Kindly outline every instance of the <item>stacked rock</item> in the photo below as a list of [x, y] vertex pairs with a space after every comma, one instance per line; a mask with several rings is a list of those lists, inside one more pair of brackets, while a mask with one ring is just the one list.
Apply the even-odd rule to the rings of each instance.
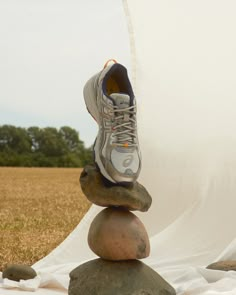
[[176, 294], [174, 289], [159, 275], [153, 270], [138, 259], [149, 257], [150, 251], [150, 245], [148, 235], [143, 224], [137, 216], [129, 211], [135, 210], [146, 211], [150, 208], [152, 201], [151, 197], [145, 188], [137, 182], [127, 185], [113, 184], [105, 179], [95, 166], [86, 166], [83, 171], [80, 178], [81, 187], [86, 197], [93, 203], [107, 208], [101, 211], [94, 219], [91, 224], [88, 235], [88, 244], [92, 251], [100, 258], [88, 262], [79, 266], [70, 273], [69, 295], [154, 295], [163, 294], [168, 295]]

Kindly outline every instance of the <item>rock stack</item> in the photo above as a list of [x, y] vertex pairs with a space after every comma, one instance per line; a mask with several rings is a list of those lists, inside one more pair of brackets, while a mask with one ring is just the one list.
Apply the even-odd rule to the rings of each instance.
[[148, 192], [142, 185], [137, 182], [127, 185], [114, 184], [106, 180], [97, 169], [95, 166], [86, 166], [83, 171], [80, 179], [81, 187], [86, 197], [93, 203], [107, 208], [101, 211], [94, 219], [91, 224], [88, 235], [88, 244], [92, 251], [101, 258], [90, 261], [79, 266], [70, 273], [69, 295], [158, 295], [162, 294], [169, 295], [176, 294], [174, 289], [159, 275], [153, 270], [138, 259], [149, 257], [150, 251], [150, 245], [148, 236], [145, 227], [136, 215], [130, 212], [135, 210], [146, 211], [150, 208], [152, 200]]

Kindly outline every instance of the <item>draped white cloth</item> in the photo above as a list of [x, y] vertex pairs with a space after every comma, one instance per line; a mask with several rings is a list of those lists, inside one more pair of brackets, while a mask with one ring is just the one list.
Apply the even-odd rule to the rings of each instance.
[[[219, 260], [236, 259], [236, 230], [234, 226], [236, 202], [236, 63], [235, 17], [236, 2], [232, 0], [180, 0], [176, 1], [158, 0], [137, 1], [129, 0], [123, 2], [130, 32], [134, 83], [139, 110], [139, 133], [143, 162], [140, 182], [146, 186], [153, 198], [153, 205], [147, 213], [137, 213], [145, 225], [149, 233], [151, 242], [151, 256], [143, 261], [161, 274], [174, 287], [178, 295], [231, 295], [236, 294], [236, 273], [206, 270], [206, 265]], [[64, 242], [49, 255], [34, 265], [41, 278], [36, 294], [54, 295], [66, 294], [69, 280], [68, 274], [75, 267], [85, 261], [95, 257], [86, 244], [89, 225], [100, 208], [93, 206], [78, 226]], [[5, 290], [0, 288], [0, 295], [28, 294], [28, 291], [19, 293], [16, 289]]]

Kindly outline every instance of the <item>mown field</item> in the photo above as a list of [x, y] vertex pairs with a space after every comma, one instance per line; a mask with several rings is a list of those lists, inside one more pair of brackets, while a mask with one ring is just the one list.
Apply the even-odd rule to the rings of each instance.
[[0, 272], [8, 263], [27, 264], [31, 265], [46, 255], [66, 238], [70, 232], [74, 229], [89, 208], [90, 204], [82, 193], [80, 186], [79, 179], [82, 169], [46, 168], [0, 168]]

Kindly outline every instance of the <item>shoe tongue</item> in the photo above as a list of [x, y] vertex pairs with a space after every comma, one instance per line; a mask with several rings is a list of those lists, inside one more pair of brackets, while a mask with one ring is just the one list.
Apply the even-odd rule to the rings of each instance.
[[113, 93], [109, 96], [113, 99], [114, 103], [117, 107], [121, 109], [126, 108], [130, 106], [130, 99], [129, 95], [121, 93]]

